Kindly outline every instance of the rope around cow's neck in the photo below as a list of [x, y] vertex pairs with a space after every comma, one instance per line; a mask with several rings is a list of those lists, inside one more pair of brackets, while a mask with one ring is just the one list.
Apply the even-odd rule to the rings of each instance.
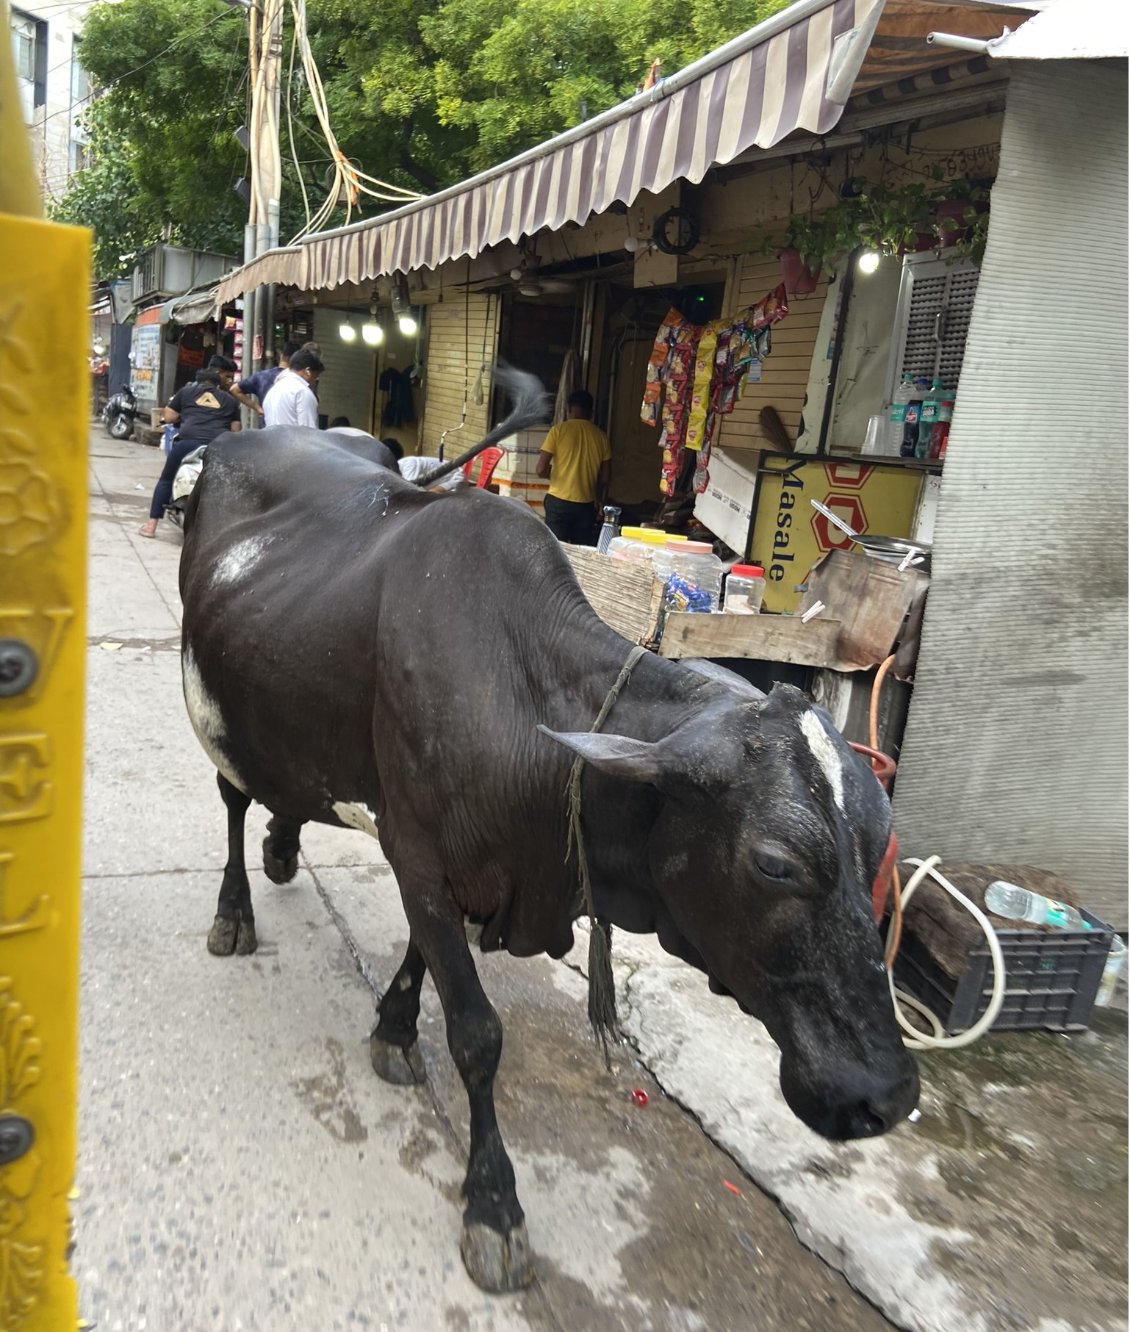
[[[608, 1048], [608, 1036], [618, 1038], [615, 990], [611, 964], [611, 924], [597, 918], [581, 827], [581, 779], [584, 757], [577, 757], [572, 766], [567, 787], [569, 830], [566, 859], [576, 853], [585, 907], [590, 920], [590, 937], [588, 967], [588, 1012], [590, 1023], [601, 1042], [607, 1068], [612, 1071]], [[648, 651], [643, 646], [632, 648], [591, 729], [591, 733], [599, 732], [638, 661]]]

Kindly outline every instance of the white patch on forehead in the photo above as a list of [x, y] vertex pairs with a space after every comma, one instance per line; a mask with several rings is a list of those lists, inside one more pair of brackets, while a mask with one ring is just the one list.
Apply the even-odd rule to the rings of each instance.
[[213, 569], [212, 578], [213, 586], [233, 582], [249, 573], [259, 560], [271, 539], [270, 535], [261, 534], [246, 538], [234, 544], [219, 559]]
[[813, 755], [830, 785], [836, 806], [840, 811], [844, 811], [844, 784], [842, 758], [830, 734], [818, 715], [813, 710], [807, 710], [800, 717], [800, 728]]
[[375, 839], [378, 837], [376, 818], [373, 812], [364, 805], [339, 801], [332, 804], [332, 809], [343, 824], [366, 833]]
[[186, 643], [182, 656], [183, 689], [189, 718], [198, 739], [212, 763], [225, 778], [246, 794], [250, 794], [245, 783], [235, 770], [225, 752], [228, 733], [218, 704], [207, 692], [190, 647]]

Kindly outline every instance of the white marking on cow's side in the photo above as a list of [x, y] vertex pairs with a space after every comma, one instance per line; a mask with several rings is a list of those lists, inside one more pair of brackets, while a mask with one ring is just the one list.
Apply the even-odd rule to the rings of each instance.
[[378, 832], [375, 814], [365, 806], [361, 804], [337, 801], [332, 805], [333, 811], [344, 824], [366, 833], [374, 839], [378, 837]]
[[844, 788], [842, 760], [829, 732], [817, 714], [810, 709], [801, 714], [800, 727], [812, 753], [829, 783], [835, 803], [839, 810], [844, 811]]
[[220, 557], [213, 570], [212, 581], [214, 585], [234, 582], [251, 571], [258, 562], [272, 538], [269, 534], [260, 534], [243, 539], [232, 546]]
[[217, 770], [235, 786], [246, 794], [250, 794], [245, 783], [233, 766], [225, 751], [228, 734], [219, 706], [206, 689], [190, 647], [185, 645], [182, 655], [182, 673], [184, 694], [190, 721], [201, 745]]

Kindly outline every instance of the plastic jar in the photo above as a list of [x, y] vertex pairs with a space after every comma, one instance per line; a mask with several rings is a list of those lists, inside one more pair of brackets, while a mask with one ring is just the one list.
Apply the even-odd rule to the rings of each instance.
[[652, 560], [656, 551], [665, 547], [668, 541], [685, 542], [685, 537], [673, 537], [660, 529], [649, 529], [631, 526], [622, 528], [619, 535], [610, 541], [607, 553], [611, 556], [619, 558]]
[[665, 602], [669, 609], [712, 612], [717, 610], [721, 599], [722, 563], [714, 553], [711, 544], [684, 540], [669, 540], [664, 549], [656, 551], [653, 560], [657, 575], [665, 580]]
[[764, 570], [762, 566], [735, 564], [730, 570], [726, 579], [723, 610], [728, 613], [755, 614], [760, 612], [765, 588]]

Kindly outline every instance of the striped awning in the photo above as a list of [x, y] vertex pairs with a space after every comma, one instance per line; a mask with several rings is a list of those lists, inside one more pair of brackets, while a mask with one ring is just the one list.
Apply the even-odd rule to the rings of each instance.
[[840, 118], [881, 13], [884, 0], [802, 0], [656, 86], [584, 124], [460, 184], [375, 219], [311, 237], [294, 246], [271, 251], [228, 275], [218, 287], [221, 303], [267, 283], [284, 283], [308, 290], [322, 290], [401, 272], [433, 268], [453, 258], [474, 257], [492, 245], [586, 220], [617, 202], [630, 205], [642, 191], [658, 193], [679, 178], [697, 184], [713, 165], [726, 163], [752, 147], [770, 147], [798, 128], [826, 134]]

